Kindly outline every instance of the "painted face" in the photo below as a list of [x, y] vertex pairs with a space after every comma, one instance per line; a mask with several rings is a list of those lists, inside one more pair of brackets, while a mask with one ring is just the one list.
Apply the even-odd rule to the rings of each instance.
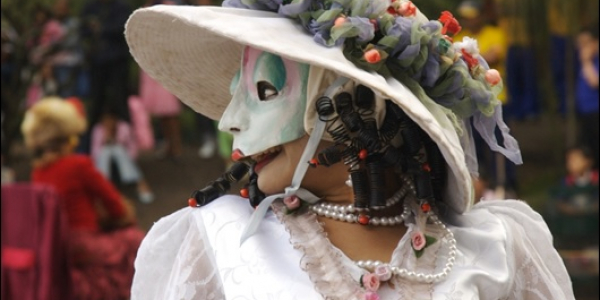
[[231, 89], [233, 97], [223, 115], [219, 124], [219, 129], [230, 133], [234, 136], [233, 148], [238, 157], [252, 156], [257, 162], [255, 170], [257, 171], [272, 160], [281, 150], [281, 145], [302, 137], [305, 133], [303, 123], [303, 119], [306, 106], [306, 94], [309, 66], [288, 60], [276, 55], [252, 48], [246, 47], [243, 54], [241, 70], [232, 82]]

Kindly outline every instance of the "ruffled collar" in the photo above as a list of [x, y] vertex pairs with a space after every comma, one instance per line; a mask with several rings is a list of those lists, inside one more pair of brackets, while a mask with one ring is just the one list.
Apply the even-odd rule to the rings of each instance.
[[[316, 215], [310, 211], [294, 214], [285, 214], [285, 206], [279, 201], [275, 201], [272, 206], [277, 217], [284, 225], [290, 236], [290, 244], [302, 253], [300, 267], [308, 274], [316, 289], [325, 299], [363, 300], [363, 292], [359, 283], [360, 276], [368, 272], [359, 267], [339, 249], [330, 242], [322, 225], [317, 219]], [[400, 240], [391, 257], [390, 265], [425, 273], [433, 273], [440, 270], [435, 265], [445, 253], [440, 253], [441, 243], [436, 243], [425, 249], [425, 253], [420, 258], [416, 257], [412, 249], [410, 237], [416, 226], [409, 223], [407, 232]], [[389, 283], [383, 286], [379, 292], [381, 299], [431, 299], [433, 284], [429, 283], [415, 283], [395, 276]], [[441, 240], [444, 234], [443, 230], [428, 225], [425, 230], [426, 234]]]

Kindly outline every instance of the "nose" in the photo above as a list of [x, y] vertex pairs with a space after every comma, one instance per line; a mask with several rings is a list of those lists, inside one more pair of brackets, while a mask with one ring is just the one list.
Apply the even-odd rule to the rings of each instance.
[[227, 132], [234, 135], [242, 132], [248, 130], [249, 120], [248, 116], [249, 112], [246, 108], [240, 105], [234, 105], [232, 101], [223, 114], [218, 126], [218, 129], [222, 131]]

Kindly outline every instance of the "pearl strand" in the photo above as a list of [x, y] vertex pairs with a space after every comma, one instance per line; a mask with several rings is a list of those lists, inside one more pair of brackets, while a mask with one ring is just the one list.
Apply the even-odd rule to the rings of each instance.
[[[352, 214], [355, 211], [353, 205], [342, 205], [327, 204], [323, 205], [314, 205], [310, 207], [311, 211], [320, 216], [336, 220], [344, 221], [350, 223], [359, 223], [359, 216]], [[394, 226], [403, 223], [410, 215], [410, 208], [405, 204], [403, 213], [399, 215], [388, 217], [368, 217], [368, 225], [380, 226]]]
[[[444, 237], [448, 238], [449, 251], [445, 266], [441, 272], [433, 274], [427, 274], [408, 270], [408, 269], [396, 267], [389, 267], [394, 275], [416, 282], [423, 283], [430, 283], [439, 282], [445, 279], [452, 269], [456, 260], [456, 240], [453, 233], [440, 221], [436, 215], [430, 214], [429, 219], [437, 226], [446, 231]], [[360, 260], [355, 262], [357, 266], [367, 269], [373, 269], [381, 265], [389, 265], [380, 261], [374, 260]]]

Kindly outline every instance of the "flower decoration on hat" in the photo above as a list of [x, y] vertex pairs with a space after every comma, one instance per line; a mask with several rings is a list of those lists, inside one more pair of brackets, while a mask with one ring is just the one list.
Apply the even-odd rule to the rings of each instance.
[[[300, 0], [291, 1], [279, 0], [225, 0], [223, 6], [272, 11], [296, 20], [312, 35], [314, 41], [326, 47], [341, 47], [345, 57], [360, 68], [378, 73], [385, 77], [393, 77], [407, 86], [420, 99], [428, 98], [445, 108], [458, 119], [474, 117], [481, 121], [475, 123], [475, 127], [483, 136], [492, 137], [496, 126], [501, 128], [505, 139], [514, 140], [501, 120], [500, 101], [496, 98], [502, 89], [501, 78], [497, 71], [491, 70], [479, 53], [476, 41], [472, 38], [453, 45], [452, 37], [461, 30], [460, 24], [450, 12], [444, 11], [438, 20], [427, 20], [418, 10], [412, 2], [405, 0], [334, 0], [330, 1]], [[505, 149], [499, 146], [493, 137], [485, 140], [491, 148], [501, 152], [515, 163], [521, 163], [520, 152], [516, 149]]]

